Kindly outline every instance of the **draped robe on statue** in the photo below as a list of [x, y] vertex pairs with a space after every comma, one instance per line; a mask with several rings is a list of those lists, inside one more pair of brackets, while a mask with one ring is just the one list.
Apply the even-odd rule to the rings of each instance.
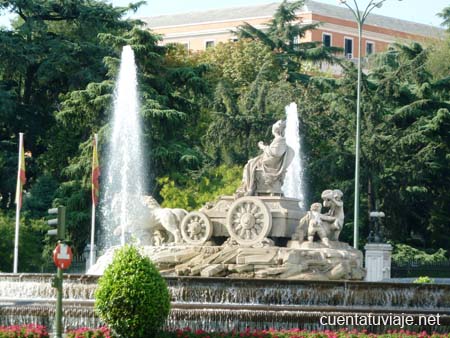
[[265, 184], [270, 186], [278, 180], [283, 181], [285, 172], [292, 159], [292, 149], [287, 146], [285, 138], [277, 134], [270, 145], [264, 146], [262, 154], [254, 158], [249, 160], [244, 169], [242, 185], [238, 191], [238, 192], [250, 195], [254, 195], [257, 189], [256, 185], [257, 181], [257, 170], [260, 170]]

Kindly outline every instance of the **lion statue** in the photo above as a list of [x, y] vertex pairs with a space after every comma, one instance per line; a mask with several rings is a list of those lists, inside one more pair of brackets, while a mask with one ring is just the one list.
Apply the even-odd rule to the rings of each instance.
[[134, 221], [130, 224], [125, 225], [125, 230], [121, 224], [114, 231], [114, 235], [119, 236], [123, 230], [134, 235], [139, 244], [144, 245], [159, 245], [172, 242], [178, 244], [183, 242], [179, 228], [182, 220], [187, 214], [186, 210], [178, 208], [162, 208], [156, 200], [151, 196], [142, 196], [139, 201], [142, 205], [142, 208]]

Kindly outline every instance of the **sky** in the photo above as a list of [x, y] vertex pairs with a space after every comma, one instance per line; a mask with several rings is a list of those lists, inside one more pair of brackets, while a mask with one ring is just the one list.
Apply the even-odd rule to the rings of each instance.
[[[204, 10], [230, 7], [247, 6], [277, 2], [282, 2], [279, 0], [147, 0], [147, 4], [142, 6], [137, 12], [129, 16], [134, 17], [153, 16]], [[442, 20], [435, 15], [442, 11], [445, 7], [450, 6], [450, 0], [386, 0], [382, 8], [373, 10], [373, 13], [389, 16], [436, 26], [440, 26]], [[0, 25], [8, 26], [11, 16], [1, 12]], [[132, 0], [106, 0], [116, 6], [122, 6], [134, 1]], [[335, 5], [339, 4], [339, 0], [315, 0], [317, 1]], [[356, 0], [364, 8], [370, 0]]]

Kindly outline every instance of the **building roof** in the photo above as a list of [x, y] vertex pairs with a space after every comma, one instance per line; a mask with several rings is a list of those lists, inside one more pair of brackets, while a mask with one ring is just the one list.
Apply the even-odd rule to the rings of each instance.
[[[366, 19], [365, 24], [394, 30], [421, 36], [437, 37], [441, 36], [444, 30], [438, 27], [395, 18], [371, 13]], [[313, 13], [326, 16], [334, 17], [346, 20], [353, 21], [355, 20], [353, 15], [347, 7], [331, 5], [315, 1], [306, 1], [305, 10]]]
[[[272, 17], [281, 2], [251, 6], [227, 8], [168, 15], [140, 18], [146, 23], [149, 28], [153, 29], [165, 27], [190, 25], [224, 21], [236, 21], [257, 18]], [[437, 37], [441, 36], [444, 30], [438, 27], [390, 17], [374, 14], [370, 14], [365, 23], [367, 24], [421, 36], [433, 37]], [[311, 12], [315, 14], [343, 19], [345, 20], [354, 21], [352, 13], [344, 6], [339, 6], [327, 4], [311, 0], [306, 0], [304, 7], [298, 12]]]

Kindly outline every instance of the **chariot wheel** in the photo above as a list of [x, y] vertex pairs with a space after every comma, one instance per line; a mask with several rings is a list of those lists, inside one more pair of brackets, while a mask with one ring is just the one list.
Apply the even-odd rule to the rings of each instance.
[[256, 197], [248, 196], [237, 199], [230, 207], [227, 216], [227, 228], [230, 236], [240, 244], [247, 245], [259, 244], [270, 232], [272, 225], [272, 218], [269, 210], [265, 204], [259, 199]]
[[187, 214], [183, 219], [181, 223], [181, 234], [184, 240], [189, 244], [196, 245], [200, 245], [204, 243], [209, 240], [213, 232], [213, 228], [210, 220], [204, 213], [195, 211]]

